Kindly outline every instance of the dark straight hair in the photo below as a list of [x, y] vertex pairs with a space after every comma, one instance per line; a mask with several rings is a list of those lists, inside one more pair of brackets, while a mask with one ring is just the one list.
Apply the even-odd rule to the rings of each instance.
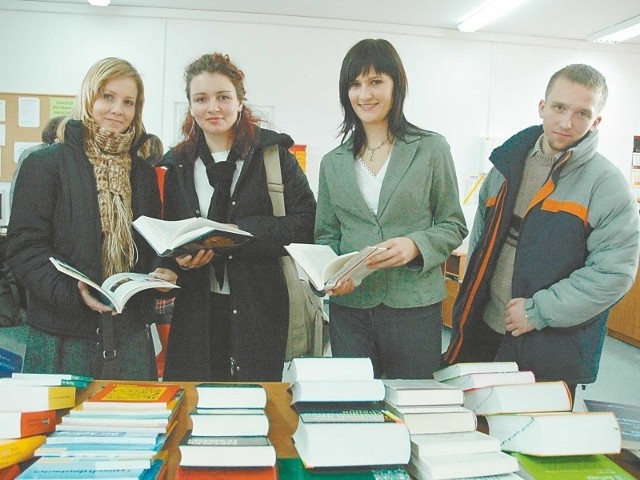
[[410, 130], [420, 132], [421, 130], [407, 121], [403, 112], [403, 106], [408, 90], [408, 80], [401, 60], [396, 50], [390, 42], [384, 39], [364, 39], [353, 46], [347, 53], [342, 63], [339, 81], [339, 95], [344, 117], [340, 130], [343, 144], [349, 138], [353, 138], [354, 156], [362, 150], [366, 140], [366, 136], [361, 122], [353, 109], [349, 97], [349, 89], [357, 76], [368, 73], [372, 69], [379, 74], [387, 74], [393, 81], [393, 90], [392, 107], [388, 114], [389, 133], [395, 138], [404, 139], [404, 135]]

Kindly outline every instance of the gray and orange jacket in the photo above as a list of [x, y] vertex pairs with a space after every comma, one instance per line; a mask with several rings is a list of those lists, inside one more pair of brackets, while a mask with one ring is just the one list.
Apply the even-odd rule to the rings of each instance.
[[[640, 244], [640, 224], [637, 204], [627, 181], [618, 168], [597, 152], [598, 134], [596, 130], [590, 133], [579, 143], [562, 154], [553, 166], [548, 179], [532, 200], [522, 221], [513, 269], [512, 298], [525, 298], [526, 313], [535, 330], [519, 337], [505, 335], [495, 360], [515, 360], [521, 370], [532, 370], [538, 380], [564, 380], [569, 384], [590, 383], [596, 379], [609, 310], [631, 287], [637, 270]], [[483, 183], [479, 197], [479, 206], [471, 235], [467, 271], [454, 306], [452, 340], [442, 359], [446, 364], [473, 360], [464, 347], [474, 342], [473, 325], [482, 321], [482, 314], [489, 296], [489, 287], [500, 252], [507, 236], [526, 158], [542, 133], [541, 125], [522, 130], [493, 151], [490, 158], [494, 166]]]

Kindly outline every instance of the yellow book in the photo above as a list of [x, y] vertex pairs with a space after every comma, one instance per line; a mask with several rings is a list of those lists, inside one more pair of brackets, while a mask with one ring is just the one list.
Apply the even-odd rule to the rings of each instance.
[[51, 386], [19, 385], [0, 385], [0, 410], [5, 411], [18, 411], [22, 412], [65, 409], [74, 407], [76, 398], [76, 388], [72, 386]]
[[32, 436], [15, 439], [0, 439], [0, 468], [3, 468], [24, 461], [33, 457], [34, 451], [44, 443], [46, 439], [46, 435], [36, 435]]

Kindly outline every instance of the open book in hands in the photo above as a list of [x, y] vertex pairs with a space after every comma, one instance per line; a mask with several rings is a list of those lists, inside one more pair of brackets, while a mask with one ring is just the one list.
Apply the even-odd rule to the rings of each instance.
[[314, 286], [318, 290], [329, 290], [335, 287], [339, 281], [351, 279], [355, 287], [359, 286], [363, 279], [375, 270], [366, 266], [367, 259], [387, 249], [382, 247], [368, 246], [357, 252], [352, 252], [338, 256], [331, 247], [324, 245], [293, 243], [284, 247], [291, 256], [307, 275]]
[[187, 254], [194, 254], [201, 250], [212, 250], [216, 253], [238, 247], [253, 238], [252, 234], [235, 227], [201, 217], [197, 217], [176, 221], [162, 220], [144, 216], [140, 216], [133, 223], [134, 228], [141, 234], [160, 256], [171, 256], [175, 257]]
[[73, 267], [57, 259], [50, 257], [50, 260], [57, 270], [85, 283], [97, 291], [100, 295], [100, 299], [104, 304], [109, 306], [114, 309], [117, 313], [122, 313], [125, 305], [131, 296], [143, 290], [154, 288], [179, 288], [177, 285], [157, 278], [149, 274], [135, 273], [118, 273], [108, 277], [100, 286], [84, 274]]

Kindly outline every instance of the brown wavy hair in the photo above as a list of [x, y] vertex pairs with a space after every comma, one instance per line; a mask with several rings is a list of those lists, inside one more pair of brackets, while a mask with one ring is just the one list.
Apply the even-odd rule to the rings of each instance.
[[[243, 102], [243, 106], [240, 117], [234, 126], [232, 132], [232, 146], [243, 157], [255, 145], [256, 131], [256, 126], [259, 120], [246, 104], [246, 93], [244, 85], [245, 74], [232, 62], [227, 54], [215, 53], [202, 55], [186, 67], [184, 74], [186, 96], [191, 106], [190, 88], [193, 78], [204, 72], [221, 74], [227, 77], [234, 86], [238, 99]], [[175, 156], [184, 156], [190, 160], [196, 160], [197, 153], [198, 138], [204, 134], [188, 110], [180, 128], [184, 139], [174, 147]]]

